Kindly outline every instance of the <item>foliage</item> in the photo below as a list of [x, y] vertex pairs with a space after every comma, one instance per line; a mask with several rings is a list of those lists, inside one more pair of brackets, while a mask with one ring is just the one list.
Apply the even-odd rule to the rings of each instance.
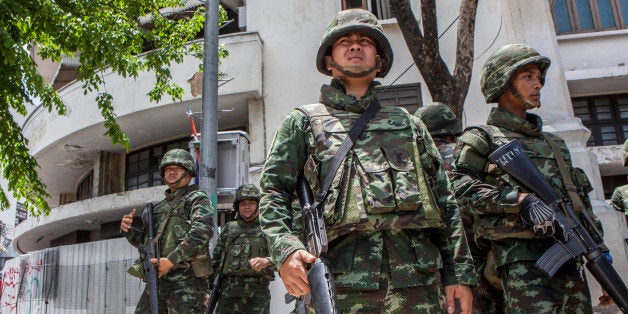
[[[157, 82], [148, 95], [151, 101], [159, 102], [166, 93], [176, 100], [183, 96], [184, 89], [173, 82], [169, 68], [171, 62], [181, 63], [186, 55], [202, 55], [202, 44], [187, 44], [203, 30], [204, 17], [204, 7], [199, 1], [197, 6], [187, 5], [194, 1], [178, 0], [54, 0], [26, 1], [0, 0], [0, 107], [0, 172], [13, 196], [23, 201], [33, 217], [49, 213], [50, 209], [46, 201], [46, 187], [37, 174], [38, 162], [29, 154], [28, 145], [13, 114], [28, 115], [28, 104], [38, 104], [51, 112], [61, 115], [66, 114], [67, 107], [52, 86], [44, 80], [38, 72], [31, 54], [36, 51], [43, 58], [58, 62], [67, 56], [78, 56], [80, 63], [78, 67], [79, 81], [85, 94], [92, 91], [97, 93], [96, 102], [105, 122], [106, 134], [115, 143], [129, 150], [129, 140], [117, 124], [111, 96], [106, 91], [101, 74], [102, 69], [107, 69], [125, 78], [134, 79], [143, 71], [154, 72]], [[5, 210], [9, 205], [7, 193], [0, 187], [0, 209]], [[220, 9], [220, 22], [226, 20], [226, 12]], [[219, 55], [224, 56], [226, 52], [222, 50]]]

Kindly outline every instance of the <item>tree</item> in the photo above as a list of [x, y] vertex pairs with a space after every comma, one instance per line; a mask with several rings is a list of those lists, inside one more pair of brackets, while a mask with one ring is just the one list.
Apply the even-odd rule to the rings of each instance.
[[[66, 114], [67, 107], [52, 86], [44, 80], [38, 71], [30, 51], [37, 51], [42, 58], [60, 62], [64, 56], [78, 56], [80, 61], [78, 72], [84, 93], [97, 92], [96, 102], [103, 118], [107, 136], [115, 143], [129, 150], [129, 140], [117, 124], [111, 96], [104, 87], [100, 71], [106, 68], [125, 78], [136, 78], [139, 73], [145, 71], [154, 72], [156, 79], [155, 87], [147, 94], [151, 101], [159, 102], [166, 93], [175, 100], [182, 99], [184, 89], [172, 81], [169, 66], [172, 62], [180, 63], [187, 54], [202, 56], [202, 44], [187, 44], [203, 30], [204, 5], [186, 9], [187, 0], [54, 0], [28, 1], [0, 0], [0, 95], [0, 169], [2, 176], [8, 183], [8, 190], [17, 198], [22, 200], [33, 216], [49, 213], [50, 209], [45, 199], [49, 196], [37, 173], [38, 163], [28, 150], [28, 140], [22, 135], [21, 128], [15, 121], [13, 114], [28, 115], [27, 104], [37, 102], [50, 112], [55, 111], [60, 115]], [[9, 204], [6, 192], [0, 187], [0, 209], [5, 210]], [[226, 12], [221, 9], [219, 23], [226, 19]], [[221, 50], [218, 55], [224, 57], [227, 51]]]
[[421, 0], [421, 13], [422, 29], [411, 8], [410, 1], [406, 0], [389, 0], [391, 8], [397, 20], [402, 33], [416, 65], [422, 76], [434, 101], [445, 103], [450, 106], [458, 118], [462, 117], [463, 106], [468, 90], [472, 73], [474, 49], [474, 39], [475, 19], [477, 10], [478, 0], [461, 0], [458, 22], [456, 58], [454, 71], [452, 75], [440, 54], [439, 47], [436, 8], [436, 0]]

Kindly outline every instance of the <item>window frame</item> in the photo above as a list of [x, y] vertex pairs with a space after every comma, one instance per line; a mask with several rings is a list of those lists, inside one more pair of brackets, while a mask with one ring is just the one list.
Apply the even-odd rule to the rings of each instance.
[[[361, 0], [362, 5], [349, 7], [346, 2], [348, 0], [341, 0], [341, 7], [343, 11], [349, 8], [361, 8], [367, 10], [372, 13], [380, 20], [385, 20], [394, 18], [394, 16], [390, 6], [389, 0]], [[385, 6], [388, 9], [384, 9]]]
[[[187, 150], [189, 149], [189, 137], [186, 137], [149, 146], [136, 150], [127, 154], [125, 160], [125, 182], [124, 180], [125, 191], [137, 190], [156, 186], [163, 185], [158, 173], [159, 165], [161, 161], [161, 157], [170, 149], [179, 148]], [[148, 152], [148, 169], [138, 169], [130, 172], [130, 159], [134, 156], [138, 156], [145, 152]], [[133, 185], [129, 185], [129, 181], [133, 178], [138, 178], [143, 175], [147, 175], [147, 180], [146, 182], [147, 186], [141, 186], [145, 183], [140, 184], [137, 182]], [[161, 148], [161, 155], [156, 156], [155, 151], [157, 148]], [[159, 181], [159, 185], [155, 183]]]
[[[621, 113], [619, 103], [619, 99], [628, 99], [628, 93], [624, 93], [622, 94], [615, 94], [590, 96], [574, 97], [571, 99], [574, 112], [574, 116], [580, 118], [581, 114], [577, 114], [574, 105], [575, 101], [586, 101], [587, 113], [590, 119], [582, 122], [591, 132], [591, 136], [586, 143], [588, 147], [597, 146], [622, 145], [628, 136], [624, 134], [623, 126], [628, 126], [628, 118], [621, 118]], [[595, 101], [600, 99], [604, 99], [608, 100], [611, 118], [607, 120], [598, 118]], [[602, 127], [614, 127], [616, 138], [616, 143], [610, 144], [604, 144], [604, 139], [602, 139]]]
[[[550, 3], [550, 7], [553, 21], [557, 35], [562, 35], [577, 34], [598, 32], [615, 30], [628, 29], [628, 21], [624, 21], [620, 0], [608, 0], [610, 3], [615, 26], [604, 28], [602, 25], [601, 16], [599, 10], [598, 4], [596, 0], [587, 0], [591, 11], [593, 25], [593, 29], [582, 30], [576, 2], [578, 0], [565, 0], [567, 8], [571, 30], [563, 32], [559, 31], [556, 13], [554, 7], [556, 0], [552, 0]], [[628, 7], [623, 9], [628, 11]]]

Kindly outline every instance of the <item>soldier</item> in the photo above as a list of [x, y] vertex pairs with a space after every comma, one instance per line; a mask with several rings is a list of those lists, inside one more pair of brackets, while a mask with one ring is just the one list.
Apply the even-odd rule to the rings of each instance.
[[[588, 193], [593, 190], [584, 172], [572, 166], [569, 151], [564, 141], [555, 134], [542, 132], [542, 121], [540, 117], [525, 111], [540, 107], [540, 93], [550, 61], [533, 49], [521, 44], [511, 44], [500, 48], [488, 58], [481, 71], [481, 89], [488, 103], [498, 102], [498, 106], [492, 109], [486, 125], [468, 128], [460, 137], [456, 149], [452, 180], [461, 206], [469, 208], [475, 216], [475, 237], [490, 241], [490, 245], [503, 287], [505, 313], [592, 313], [591, 298], [580, 262], [570, 260], [550, 279], [535, 268], [535, 261], [555, 242], [551, 237], [554, 231], [553, 211], [528, 190], [487, 160], [487, 156], [498, 147], [514, 139], [522, 141], [526, 144], [529, 157], [552, 185], [556, 193], [569, 198], [577, 212], [588, 211], [593, 217]], [[567, 190], [567, 184], [575, 188]]]
[[216, 313], [270, 313], [270, 295], [269, 284], [274, 278], [274, 267], [269, 256], [268, 246], [260, 228], [258, 204], [260, 199], [259, 189], [253, 184], [245, 184], [238, 187], [233, 205], [237, 213], [236, 220], [226, 224], [221, 233], [214, 251], [212, 264], [221, 277], [220, 293]]
[[[481, 239], [477, 239], [481, 242], [476, 243], [473, 230], [473, 216], [467, 207], [460, 206], [460, 214], [464, 227], [470, 249], [478, 276], [478, 284], [472, 288], [473, 296], [473, 313], [503, 313], [503, 298], [501, 295], [501, 290], [496, 289], [491, 283], [496, 281], [494, 279], [490, 282], [483, 274], [487, 261], [487, 256], [490, 247]], [[449, 175], [454, 156], [453, 153], [457, 137], [462, 133], [462, 125], [450, 107], [443, 103], [438, 102], [434, 102], [418, 109], [414, 115], [420, 118], [425, 125], [436, 145], [443, 160], [443, 165]], [[494, 284], [499, 285], [500, 281]]]
[[[204, 309], [203, 301], [209, 287], [208, 276], [212, 274], [211, 261], [208, 254], [208, 242], [213, 233], [211, 226], [213, 209], [212, 204], [205, 192], [200, 191], [198, 185], [188, 185], [196, 174], [196, 166], [190, 153], [181, 149], [173, 149], [163, 155], [159, 168], [161, 177], [169, 188], [165, 192], [165, 199], [155, 205], [153, 214], [154, 228], [161, 252], [161, 258], [150, 260], [158, 265], [159, 287], [158, 299], [160, 311], [171, 313], [201, 313]], [[134, 247], [146, 244], [147, 236], [145, 230], [131, 225], [137, 209], [133, 209], [130, 213], [123, 216], [120, 226], [121, 232]], [[150, 313], [148, 286], [144, 291], [137, 305], [135, 313]], [[128, 271], [132, 275], [144, 279], [143, 256], [141, 252], [140, 257]]]
[[[611, 204], [614, 209], [623, 213], [628, 216], [628, 185], [624, 185], [618, 187], [613, 191], [611, 199]], [[623, 145], [623, 166], [626, 167], [628, 166], [628, 138]], [[628, 239], [626, 239], [627, 244], [628, 243]], [[627, 220], [627, 226], [628, 224], [628, 218]]]
[[[460, 300], [463, 313], [471, 313], [471, 291], [468, 285], [475, 283], [474, 269], [458, 213], [458, 208], [436, 147], [420, 120], [399, 107], [386, 106], [381, 108], [369, 122], [344, 158], [322, 203], [329, 242], [328, 257], [336, 288], [338, 309], [341, 313], [358, 312], [441, 312], [446, 308], [449, 313], [453, 312], [456, 298]], [[261, 176], [262, 198], [260, 203], [262, 228], [268, 239], [272, 257], [278, 263], [283, 283], [290, 294], [300, 296], [310, 292], [306, 274], [306, 264], [314, 262], [315, 257], [307, 252], [297, 233], [291, 229], [295, 215], [291, 205], [298, 175], [303, 171], [314, 193], [318, 193], [331, 159], [353, 124], [363, 112], [378, 108], [375, 77], [384, 77], [390, 69], [393, 59], [392, 49], [377, 18], [369, 12], [361, 9], [340, 11], [330, 22], [318, 49], [316, 64], [320, 73], [333, 77], [331, 84], [321, 86], [320, 103], [304, 106], [292, 111], [283, 121], [276, 134]]]

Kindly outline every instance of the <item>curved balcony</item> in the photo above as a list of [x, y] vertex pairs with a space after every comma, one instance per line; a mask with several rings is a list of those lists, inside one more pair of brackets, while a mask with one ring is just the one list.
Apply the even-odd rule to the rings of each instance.
[[[96, 93], [83, 94], [80, 82], [73, 82], [58, 91], [68, 108], [68, 115], [62, 116], [48, 112], [40, 106], [29, 115], [23, 126], [23, 133], [29, 140], [29, 148], [40, 164], [39, 175], [47, 187], [47, 191], [52, 197], [48, 200], [51, 205], [59, 204], [59, 194], [75, 192], [77, 182], [93, 165], [100, 151], [123, 153], [123, 148], [112, 144], [110, 139], [104, 135], [103, 121], [95, 101]], [[156, 104], [150, 102], [146, 94], [152, 88], [154, 81], [153, 75], [149, 73], [142, 73], [135, 79], [124, 79], [108, 71], [103, 72], [105, 84], [103, 89], [112, 94], [118, 122], [131, 141], [132, 150], [160, 141], [183, 137], [191, 133], [186, 110], [189, 105], [194, 112], [201, 112], [201, 95], [193, 95], [190, 84], [197, 80], [200, 75], [194, 76], [197, 72], [201, 60], [189, 56], [180, 64], [172, 64], [171, 71], [174, 80], [187, 91], [179, 103], [167, 98]], [[222, 61], [220, 70], [229, 81], [219, 88], [219, 128], [229, 128], [231, 123], [248, 119], [248, 100], [262, 98], [262, 42], [257, 32], [224, 35], [220, 37], [220, 44], [225, 46], [229, 51], [229, 57]]]

